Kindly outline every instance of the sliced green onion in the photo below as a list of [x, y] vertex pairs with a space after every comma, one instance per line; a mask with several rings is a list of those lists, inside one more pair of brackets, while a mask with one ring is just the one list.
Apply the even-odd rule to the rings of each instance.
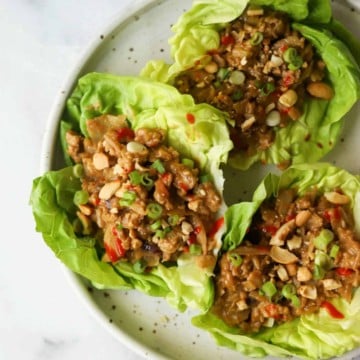
[[196, 244], [191, 244], [189, 248], [189, 251], [191, 255], [201, 255], [202, 251], [202, 249], [200, 245]]
[[171, 232], [171, 227], [166, 227], [166, 228], [162, 230], [158, 230], [155, 232], [155, 236], [160, 238], [161, 239], [165, 238], [168, 233]]
[[302, 65], [303, 63], [303, 59], [298, 54], [296, 49], [291, 47], [284, 52], [283, 56], [285, 61], [289, 64], [288, 66], [290, 70], [295, 70], [299, 69]]
[[243, 96], [243, 92], [240, 90], [236, 90], [232, 95], [231, 97], [233, 101], [237, 101], [241, 100]]
[[316, 250], [315, 252], [315, 256], [314, 261], [315, 265], [319, 266], [325, 270], [329, 270], [332, 268], [333, 264], [332, 260], [329, 255], [328, 255], [324, 252], [320, 250]]
[[142, 179], [142, 175], [139, 171], [135, 170], [129, 174], [129, 177], [131, 184], [136, 185], [140, 185]]
[[135, 192], [133, 191], [127, 191], [123, 193], [122, 197], [119, 202], [120, 206], [128, 206], [132, 205], [135, 201], [137, 196]]
[[335, 259], [340, 249], [340, 247], [339, 246], [335, 244], [336, 245], [333, 245], [330, 251], [329, 256], [334, 259]]
[[295, 295], [292, 295], [290, 299], [293, 306], [296, 307], [300, 307], [301, 303], [299, 297]]
[[85, 204], [87, 203], [89, 199], [89, 195], [87, 191], [83, 190], [78, 190], [80, 191], [75, 192], [73, 200], [74, 204], [78, 206], [81, 205]]
[[237, 266], [236, 267], [241, 265], [243, 261], [243, 259], [239, 254], [235, 253], [230, 253], [229, 252], [228, 257], [230, 261], [233, 266]]
[[283, 56], [284, 60], [288, 63], [291, 63], [294, 58], [298, 56], [297, 50], [295, 48], [291, 47], [287, 48], [283, 54]]
[[158, 159], [150, 166], [159, 172], [161, 174], [165, 173], [165, 171], [166, 171], [164, 166], [161, 160]]
[[229, 75], [230, 71], [229, 69], [225, 68], [220, 68], [217, 74], [218, 81], [219, 80], [221, 81], [225, 80], [228, 75]]
[[145, 260], [143, 259], [138, 259], [133, 265], [133, 269], [135, 273], [143, 273], [145, 270], [147, 266], [147, 264]]
[[290, 298], [296, 294], [296, 288], [294, 284], [285, 284], [282, 289], [281, 294], [287, 299], [292, 299]]
[[263, 40], [263, 34], [261, 32], [257, 32], [251, 37], [250, 41], [251, 45], [255, 46], [260, 44]]
[[124, 228], [122, 224], [117, 224], [116, 227], [116, 229], [120, 231], [124, 229], [122, 228]]
[[179, 222], [180, 218], [179, 215], [175, 214], [176, 215], [171, 215], [168, 217], [168, 221], [169, 225], [174, 226], [176, 226]]
[[147, 189], [151, 189], [154, 185], [154, 181], [150, 176], [149, 174], [143, 174], [141, 180], [141, 185], [145, 186]]
[[73, 173], [76, 178], [80, 178], [83, 177], [84, 173], [84, 169], [83, 165], [79, 164], [75, 164], [77, 165], [74, 165], [73, 169]]
[[266, 296], [269, 298], [271, 298], [277, 293], [277, 289], [275, 285], [270, 281], [267, 281], [262, 285], [261, 290], [264, 294]]
[[149, 174], [145, 173], [145, 174], [140, 173], [139, 171], [135, 170], [136, 171], [132, 171], [129, 175], [130, 181], [132, 185], [142, 185], [149, 189], [153, 187], [154, 183], [153, 179], [150, 178]]
[[151, 230], [154, 231], [158, 230], [161, 226], [161, 222], [162, 221], [158, 220], [157, 221], [151, 224], [150, 227]]
[[323, 229], [320, 233], [313, 241], [315, 247], [320, 250], [325, 251], [327, 250], [327, 246], [334, 238], [334, 233], [331, 231], [327, 229]]
[[194, 161], [190, 159], [185, 158], [181, 160], [182, 164], [192, 169], [194, 168]]
[[326, 272], [321, 266], [317, 265], [315, 265], [314, 268], [313, 274], [313, 278], [316, 280], [320, 280], [324, 278]]
[[271, 94], [275, 89], [275, 84], [271, 82], [267, 82], [269, 83], [266, 83], [264, 87], [261, 88], [260, 95], [263, 96], [267, 96]]
[[294, 62], [291, 62], [288, 66], [289, 69], [293, 71], [299, 69], [303, 64], [303, 59], [299, 56], [292, 61]]
[[155, 220], [161, 217], [163, 210], [162, 206], [160, 204], [156, 203], [152, 203], [148, 204], [146, 209], [147, 213], [147, 216], [152, 219]]

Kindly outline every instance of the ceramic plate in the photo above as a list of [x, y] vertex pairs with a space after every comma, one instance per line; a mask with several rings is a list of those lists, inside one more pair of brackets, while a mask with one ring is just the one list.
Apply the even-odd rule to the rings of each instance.
[[[85, 302], [86, 306], [91, 312], [116, 338], [125, 343], [136, 352], [147, 358], [156, 359], [224, 359], [228, 360], [239, 359], [239, 353], [217, 346], [209, 334], [192, 326], [190, 320], [194, 314], [189, 312], [181, 314], [171, 309], [167, 303], [161, 299], [149, 297], [136, 291], [102, 291], [94, 289], [87, 281], [70, 272], [65, 271], [75, 290]], [[170, 27], [186, 9], [191, 6], [191, 0], [167, 0], [159, 1], [143, 0], [122, 10], [120, 14], [98, 34], [78, 65], [69, 76], [60, 92], [49, 121], [44, 143], [42, 166], [41, 172], [61, 167], [61, 150], [57, 140], [58, 125], [65, 102], [77, 80], [83, 74], [93, 71], [108, 72], [120, 75], [137, 75], [148, 60], [161, 58], [170, 61], [167, 41], [171, 34]], [[360, 103], [347, 116], [344, 130], [339, 145], [324, 159], [353, 172], [360, 173], [360, 143], [358, 139], [360, 127]], [[230, 169], [226, 169], [225, 198], [233, 200], [228, 203], [249, 199], [255, 187], [270, 168], [259, 164], [246, 172], [240, 174]], [[360, 13], [351, 5], [345, 5], [343, 1], [333, 2], [334, 14], [340, 20], [360, 39]], [[360, 353], [358, 349], [344, 356], [344, 359], [356, 358]]]

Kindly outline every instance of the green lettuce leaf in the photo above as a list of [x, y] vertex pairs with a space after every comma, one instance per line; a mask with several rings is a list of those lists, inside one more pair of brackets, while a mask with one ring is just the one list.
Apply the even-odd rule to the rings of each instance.
[[243, 0], [239, 1], [223, 0], [202, 0], [194, 2], [192, 8], [182, 15], [173, 27], [174, 36], [169, 39], [171, 53], [174, 63], [170, 65], [166, 64], [162, 61], [150, 61], [141, 72], [142, 76], [172, 83], [177, 74], [193, 66], [196, 61], [206, 61], [207, 52], [218, 47], [220, 42], [218, 31], [225, 27], [227, 23], [240, 15], [248, 4], [265, 5], [284, 12], [288, 13], [293, 20], [293, 27], [312, 43], [327, 66], [328, 74], [327, 78], [335, 91], [335, 95], [331, 101], [326, 101], [313, 98], [306, 101], [301, 118], [285, 128], [277, 129], [274, 143], [266, 150], [249, 157], [245, 154], [238, 153], [230, 158], [230, 164], [237, 169], [245, 170], [258, 161], [267, 163], [280, 164], [311, 162], [316, 162], [334, 148], [342, 129], [344, 116], [360, 97], [360, 69], [356, 61], [359, 61], [360, 47], [355, 38], [337, 21], [332, 18], [330, 2], [326, 0], [309, 1], [305, 0], [290, 1], [276, 0]]
[[[134, 77], [120, 77], [107, 74], [91, 73], [81, 78], [73, 93], [68, 100], [66, 110], [60, 126], [60, 137], [66, 154], [65, 132], [71, 128], [87, 135], [86, 120], [104, 114], [125, 114], [132, 128], [136, 129], [142, 127], [159, 127], [167, 131], [167, 144], [177, 149], [182, 155], [196, 160], [202, 170], [212, 176], [218, 189], [222, 192], [224, 178], [219, 164], [227, 161], [228, 153], [232, 147], [226, 124], [220, 112], [205, 104], [195, 105], [191, 97], [182, 95], [174, 88], [168, 85]], [[80, 181], [73, 174], [73, 166], [56, 171], [50, 171], [34, 180], [31, 196], [31, 203], [36, 223], [36, 230], [42, 233], [45, 241], [59, 259], [71, 270], [87, 278], [98, 288], [135, 288], [149, 295], [165, 297], [171, 305], [183, 312], [188, 306], [204, 311], [210, 307], [213, 299], [212, 268], [198, 268], [195, 256], [184, 255], [179, 258], [176, 266], [166, 267], [161, 264], [147, 274], [137, 274], [129, 263], [120, 261], [114, 265], [100, 261], [100, 249], [97, 240], [92, 237], [78, 237], [74, 232], [72, 223], [75, 218], [76, 209], [73, 203], [73, 196], [81, 187]], [[192, 114], [196, 122], [190, 124], [187, 119], [187, 114]], [[222, 212], [226, 209], [223, 204]]]
[[[141, 127], [159, 127], [165, 129], [167, 133], [167, 142], [185, 156], [189, 156], [198, 161], [201, 168], [211, 174], [219, 190], [222, 191], [223, 185], [223, 176], [219, 166], [227, 161], [229, 152], [233, 145], [229, 138], [229, 134], [222, 112], [206, 104], [195, 104], [191, 96], [181, 94], [173, 87], [163, 83], [132, 77], [123, 77], [101, 73], [90, 73], [79, 79], [77, 86], [67, 102], [67, 107], [61, 127], [70, 128], [80, 131], [87, 136], [86, 120], [105, 114], [124, 114], [134, 129]], [[187, 114], [192, 114], [196, 121], [192, 124], [188, 123]], [[64, 138], [61, 143], [65, 144]]]
[[[360, 328], [358, 324], [360, 320], [360, 289], [357, 289], [350, 303], [342, 299], [338, 299], [331, 301], [346, 318], [340, 320], [332, 318], [323, 308], [319, 313], [303, 316], [288, 323], [266, 329], [254, 334], [245, 334], [239, 329], [229, 327], [220, 319], [210, 312], [193, 318], [193, 324], [210, 332], [219, 344], [248, 355], [256, 357], [270, 355], [278, 357], [293, 355], [308, 359], [323, 359], [340, 355], [360, 345]], [[343, 192], [349, 196], [354, 214], [354, 218], [358, 229], [360, 221], [359, 212], [360, 184], [359, 178], [343, 170], [326, 163], [319, 163], [310, 165], [294, 165], [284, 172], [280, 176], [269, 174], [258, 187], [254, 194], [251, 202], [237, 204], [230, 207], [225, 216], [228, 231], [225, 234], [223, 246], [224, 250], [234, 249], [243, 241], [245, 234], [254, 214], [265, 199], [277, 194], [280, 189], [287, 188], [296, 188], [301, 195], [314, 186], [322, 192], [329, 191], [337, 187], [341, 188]]]
[[332, 18], [330, 22], [326, 24], [326, 28], [330, 30], [333, 34], [347, 46], [353, 56], [354, 59], [360, 67], [360, 43], [358, 39], [354, 37], [354, 36], [350, 31], [345, 28], [343, 24], [336, 20], [337, 19]]

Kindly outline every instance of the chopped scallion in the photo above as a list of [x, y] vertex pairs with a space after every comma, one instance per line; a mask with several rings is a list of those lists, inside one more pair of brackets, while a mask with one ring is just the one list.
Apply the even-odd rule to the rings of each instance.
[[275, 89], [275, 84], [271, 82], [266, 83], [261, 89], [260, 92], [261, 96], [267, 96], [271, 94]]
[[321, 267], [319, 265], [315, 265], [314, 268], [313, 274], [313, 278], [316, 280], [320, 280], [324, 278], [325, 274], [325, 270]]
[[217, 74], [218, 81], [219, 80], [221, 81], [225, 80], [228, 75], [229, 75], [230, 71], [229, 69], [225, 68], [220, 68]]
[[333, 263], [331, 257], [325, 253], [326, 252], [320, 250], [316, 250], [315, 252], [315, 256], [314, 261], [315, 265], [319, 266], [325, 270], [327, 271], [331, 269], [333, 265]]
[[302, 65], [303, 64], [303, 60], [295, 48], [290, 47], [284, 52], [283, 57], [285, 61], [289, 64], [288, 66], [290, 70], [295, 70], [299, 69]]
[[276, 287], [271, 281], [267, 281], [262, 285], [261, 290], [264, 294], [266, 296], [271, 299], [277, 292], [277, 288]]
[[236, 267], [241, 265], [243, 261], [243, 259], [239, 254], [235, 253], [230, 253], [229, 252], [228, 257], [230, 261], [233, 266], [237, 266]]
[[129, 174], [129, 176], [131, 184], [136, 185], [140, 185], [142, 179], [142, 175], [139, 171], [135, 170]]
[[323, 229], [318, 236], [314, 238], [313, 243], [314, 241], [314, 246], [318, 249], [324, 251], [326, 251], [328, 245], [334, 238], [334, 234], [331, 230], [325, 229]]
[[168, 218], [168, 222], [170, 226], [176, 226], [179, 222], [180, 218], [179, 215], [175, 214], [176, 215], [170, 215]]
[[120, 206], [128, 206], [132, 205], [135, 201], [137, 196], [135, 192], [133, 191], [127, 191], [123, 193], [122, 197], [119, 202]]
[[75, 192], [73, 200], [74, 204], [78, 206], [81, 205], [85, 204], [87, 203], [89, 199], [89, 195], [87, 191], [83, 190], [78, 190], [80, 191]]
[[291, 63], [293, 59], [297, 56], [298, 56], [298, 54], [295, 48], [291, 47], [288, 47], [284, 52], [284, 56], [283, 54], [284, 59], [287, 63]]
[[331, 249], [329, 254], [331, 258], [335, 259], [340, 249], [338, 245], [334, 244], [336, 245], [333, 245]]
[[287, 299], [292, 299], [290, 298], [296, 294], [296, 288], [294, 284], [285, 284], [282, 289], [281, 294]]
[[156, 203], [152, 203], [148, 204], [146, 209], [147, 211], [147, 216], [152, 219], [155, 220], [161, 217], [163, 210], [162, 206], [160, 204]]
[[301, 303], [299, 297], [295, 295], [293, 295], [290, 299], [293, 306], [296, 307], [300, 307]]
[[155, 232], [155, 236], [160, 238], [161, 239], [165, 238], [167, 234], [171, 231], [171, 227], [166, 227], [165, 229], [161, 230], [160, 229]]
[[84, 173], [84, 170], [83, 165], [79, 164], [75, 164], [77, 165], [74, 165], [73, 169], [73, 173], [76, 178], [80, 178], [83, 177]]
[[151, 224], [150, 227], [151, 230], [154, 231], [158, 230], [161, 226], [161, 222], [162, 221], [158, 220], [157, 221]]
[[147, 188], [147, 189], [151, 189], [153, 187], [154, 183], [153, 179], [150, 178], [149, 174], [143, 174], [141, 180], [141, 184]]
[[256, 46], [260, 44], [263, 40], [263, 34], [260, 32], [255, 32], [253, 36], [251, 37], [250, 41], [251, 45]]
[[161, 160], [158, 159], [150, 166], [159, 172], [161, 174], [165, 173], [165, 171], [166, 171], [164, 166]]

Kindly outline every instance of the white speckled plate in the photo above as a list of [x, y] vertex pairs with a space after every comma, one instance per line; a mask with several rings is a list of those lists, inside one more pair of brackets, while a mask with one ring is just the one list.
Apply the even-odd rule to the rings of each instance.
[[[192, 326], [190, 320], [193, 314], [189, 313], [181, 314], [173, 311], [163, 299], [152, 298], [135, 291], [101, 291], [91, 288], [88, 282], [66, 270], [69, 280], [90, 311], [110, 332], [113, 336], [126, 344], [139, 354], [152, 359], [224, 359], [231, 360], [240, 358], [240, 354], [224, 348], [217, 347], [210, 335]], [[124, 9], [115, 19], [113, 23], [107, 25], [89, 47], [78, 66], [72, 71], [59, 94], [49, 121], [43, 148], [42, 171], [61, 167], [59, 160], [60, 148], [57, 141], [57, 132], [58, 124], [65, 102], [78, 78], [85, 73], [92, 71], [103, 71], [121, 75], [136, 75], [149, 59], [160, 58], [169, 60], [167, 41], [171, 34], [170, 27], [184, 10], [192, 5], [190, 0], [142, 0]], [[340, 143], [325, 159], [352, 172], [360, 173], [360, 143], [358, 139], [360, 132], [360, 104], [357, 104], [347, 117], [346, 125]], [[265, 173], [269, 171], [268, 167], [257, 165], [247, 172], [240, 174], [225, 168], [226, 180], [225, 197], [233, 202], [250, 198], [252, 192]], [[353, 5], [346, 5], [344, 0], [333, 3], [335, 16], [344, 23], [359, 39], [360, 35], [360, 15]], [[360, 351], [355, 350], [342, 358], [346, 359], [360, 358]]]

